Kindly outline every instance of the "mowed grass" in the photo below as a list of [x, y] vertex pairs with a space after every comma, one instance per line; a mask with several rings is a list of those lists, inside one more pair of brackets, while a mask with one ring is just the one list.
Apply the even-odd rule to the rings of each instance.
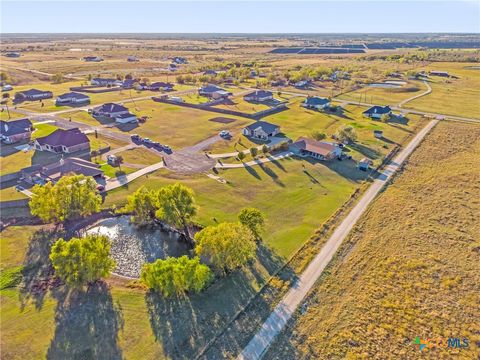
[[432, 82], [430, 82], [433, 91], [429, 94], [406, 104], [405, 107], [442, 114], [470, 117], [480, 119], [480, 70], [469, 67], [479, 64], [475, 63], [433, 63], [423, 69], [427, 71], [433, 70], [442, 71], [447, 71], [452, 75], [458, 77], [458, 79], [452, 78], [431, 77]]
[[144, 148], [134, 148], [115, 154], [122, 156], [125, 163], [131, 164], [142, 165], [149, 165], [163, 161], [160, 153], [157, 154], [152, 151], [148, 150]]
[[418, 81], [399, 79], [399, 81], [409, 82], [400, 88], [387, 88], [371, 87], [365, 86], [357, 90], [342, 94], [337, 98], [345, 100], [383, 105], [395, 106], [402, 101], [420, 94], [427, 90], [427, 86], [420, 81]]
[[[440, 123], [413, 154], [401, 175], [394, 182], [377, 200], [355, 228], [340, 251], [339, 257], [322, 278], [307, 301], [304, 314], [298, 313], [286, 332], [272, 345], [266, 359], [309, 359], [324, 358], [333, 359], [380, 358], [411, 359], [419, 357], [418, 349], [413, 344], [414, 338], [432, 339], [433, 348], [424, 349], [428, 358], [443, 359], [475, 359], [480, 352], [480, 327], [478, 310], [480, 274], [478, 267], [480, 260], [480, 224], [477, 220], [480, 212], [480, 188], [478, 182], [480, 167], [476, 154], [480, 151], [480, 126], [471, 124]], [[469, 339], [469, 348], [452, 349], [445, 346], [448, 337]], [[444, 346], [435, 345], [437, 339], [443, 339]]]
[[[363, 117], [361, 113], [367, 109], [361, 106], [350, 105], [346, 106], [343, 115], [340, 116], [303, 108], [300, 106], [303, 100], [299, 98], [290, 102], [288, 110], [266, 117], [264, 120], [277, 124], [281, 127], [281, 132], [294, 141], [299, 137], [303, 136], [310, 137], [313, 131], [319, 131], [327, 135], [326, 141], [331, 141], [331, 136], [337, 132], [342, 126], [353, 126], [357, 134], [357, 143], [348, 147], [351, 151], [350, 154], [357, 160], [365, 156], [371, 158], [376, 164], [380, 163], [384, 155], [393, 149], [396, 143], [400, 144], [404, 144], [411, 134], [415, 132], [418, 125], [420, 125], [421, 118], [416, 115], [409, 115], [408, 121], [404, 122], [392, 121], [385, 123]], [[384, 138], [380, 139], [375, 138], [373, 134], [373, 130], [382, 130]]]
[[[130, 107], [130, 110], [138, 116], [148, 116], [147, 121], [128, 131], [131, 134], [135, 133], [161, 143], [170, 145], [174, 150], [193, 145], [212, 136], [217, 134], [222, 130], [228, 130], [233, 134], [240, 134], [242, 128], [251, 122], [251, 120], [238, 117], [228, 116], [224, 116], [236, 121], [227, 124], [211, 121], [210, 120], [221, 116], [221, 114], [169, 104], [159, 103], [149, 100], [136, 102], [136, 107]], [[114, 130], [121, 131], [119, 128], [111, 128]]]
[[[13, 111], [9, 109], [8, 111], [6, 110], [1, 110], [0, 113], [0, 120], [6, 121], [24, 118], [27, 117], [26, 115]], [[10, 104], [9, 107], [10, 109]]]
[[164, 170], [149, 175], [148, 181], [137, 180], [129, 184], [127, 188], [119, 188], [108, 193], [105, 206], [124, 204], [127, 196], [141, 186], [144, 185], [150, 188], [155, 188], [176, 182], [180, 182], [194, 189], [199, 205], [198, 222], [205, 226], [224, 221], [235, 221], [238, 212], [242, 207], [253, 206], [264, 211], [268, 219], [263, 241], [271, 246], [280, 256], [288, 256], [304, 242], [322, 222], [326, 220], [349, 196], [366, 174], [355, 169], [353, 162], [333, 162], [330, 166], [297, 159], [285, 159], [277, 162], [253, 167], [219, 171], [219, 176], [227, 180], [229, 184], [223, 184], [202, 174], [185, 176], [174, 174]]

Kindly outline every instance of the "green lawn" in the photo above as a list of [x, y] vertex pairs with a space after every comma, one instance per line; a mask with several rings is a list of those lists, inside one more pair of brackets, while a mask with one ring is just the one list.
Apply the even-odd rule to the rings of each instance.
[[11, 105], [10, 107], [9, 105], [9, 111], [7, 112], [6, 110], [0, 111], [0, 120], [6, 121], [9, 120], [13, 120], [22, 118], [27, 117], [26, 115], [10, 110]]
[[408, 103], [405, 107], [420, 110], [452, 115], [480, 118], [480, 71], [468, 67], [470, 66], [479, 65], [475, 63], [432, 63], [423, 70], [431, 70], [448, 71], [450, 74], [458, 77], [459, 79], [431, 77], [432, 81], [431, 85], [432, 89], [432, 93]]
[[123, 157], [125, 163], [143, 165], [150, 165], [162, 161], [161, 153], [156, 154], [144, 148], [133, 148], [135, 149], [130, 149], [116, 154]]

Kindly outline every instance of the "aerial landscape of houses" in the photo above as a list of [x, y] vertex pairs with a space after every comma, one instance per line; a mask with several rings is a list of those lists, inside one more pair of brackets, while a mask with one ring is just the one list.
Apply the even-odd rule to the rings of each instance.
[[480, 5], [472, 1], [273, 1], [105, 1], [3, 1], [1, 6], [0, 77], [0, 359], [97, 360], [197, 360], [478, 359], [480, 352], [480, 220], [480, 30]]

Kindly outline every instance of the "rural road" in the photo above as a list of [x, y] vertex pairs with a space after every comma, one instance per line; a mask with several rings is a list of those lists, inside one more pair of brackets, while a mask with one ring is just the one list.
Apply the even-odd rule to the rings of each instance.
[[105, 187], [105, 191], [109, 191], [119, 187], [123, 186], [136, 179], [142, 176], [160, 169], [164, 167], [163, 161], [151, 165], [143, 168], [135, 172], [131, 173], [127, 175], [117, 177], [107, 180]]
[[438, 120], [433, 120], [428, 123], [392, 161], [387, 165], [383, 171], [375, 180], [348, 215], [335, 230], [323, 247], [285, 296], [275, 308], [256, 334], [251, 340], [238, 357], [237, 360], [255, 360], [260, 359], [269, 347], [277, 335], [279, 335], [302, 301], [311, 289], [342, 243], [369, 205], [379, 193], [393, 174], [399, 170], [401, 166], [429, 132], [438, 122]]
[[432, 91], [432, 89], [428, 82], [424, 80], [423, 83], [426, 85], [427, 89], [426, 91], [420, 94], [414, 96], [410, 98], [404, 100], [397, 105], [400, 108], [405, 104], [411, 101], [426, 95], [430, 94]]

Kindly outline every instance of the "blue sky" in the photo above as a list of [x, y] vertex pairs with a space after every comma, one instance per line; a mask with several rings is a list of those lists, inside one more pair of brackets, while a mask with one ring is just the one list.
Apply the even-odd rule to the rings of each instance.
[[138, 32], [161, 33], [165, 32], [176, 33], [356, 33], [381, 32], [480, 32], [480, 1], [301, 1], [99, 1], [78, 1], [73, 0], [55, 1], [9, 1], [1, 0], [1, 29], [3, 33], [20, 32], [47, 33], [118, 32], [131, 33]]

